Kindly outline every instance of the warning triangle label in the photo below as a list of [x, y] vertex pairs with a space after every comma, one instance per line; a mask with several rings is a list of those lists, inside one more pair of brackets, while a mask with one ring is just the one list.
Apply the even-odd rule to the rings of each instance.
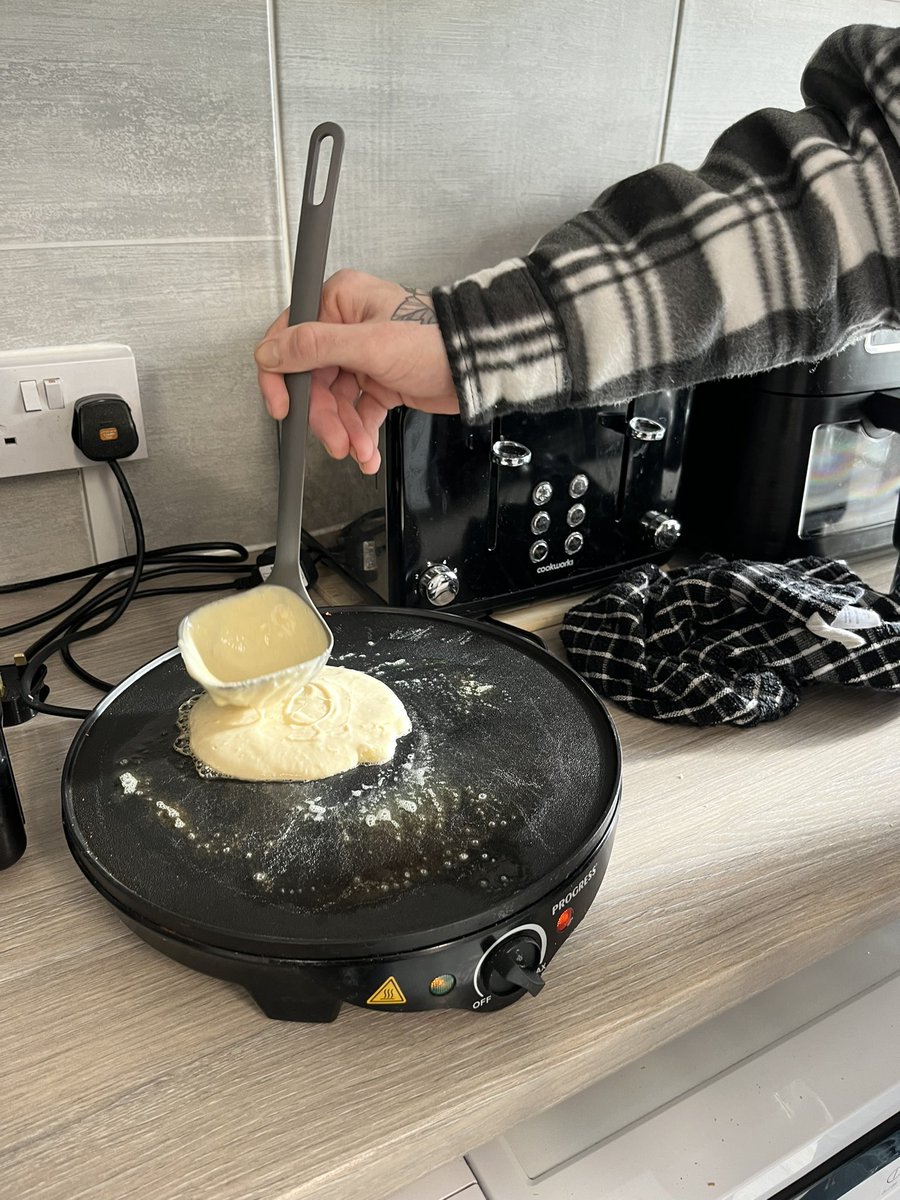
[[366, 1003], [370, 1005], [397, 1005], [406, 1003], [406, 998], [402, 990], [394, 977], [390, 976], [369, 998]]

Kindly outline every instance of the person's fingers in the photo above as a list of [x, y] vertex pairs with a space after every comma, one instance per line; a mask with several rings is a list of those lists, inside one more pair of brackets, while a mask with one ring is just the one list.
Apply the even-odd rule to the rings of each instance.
[[378, 446], [378, 432], [387, 417], [388, 409], [370, 394], [365, 392], [361, 396], [356, 406], [356, 410], [360, 420], [371, 438], [373, 453], [368, 460], [358, 460], [358, 464], [362, 472], [367, 475], [377, 473], [381, 465], [381, 456]]
[[269, 414], [274, 419], [281, 420], [287, 415], [289, 404], [288, 392], [282, 375], [257, 370], [258, 384]]
[[459, 402], [455, 392], [451, 388], [446, 391], [438, 390], [434, 395], [417, 395], [413, 400], [393, 388], [387, 388], [371, 378], [365, 378], [361, 382], [364, 391], [372, 396], [386, 411], [406, 403], [425, 412], [443, 415], [459, 414]]
[[404, 399], [396, 389], [385, 386], [369, 376], [365, 376], [359, 379], [359, 385], [363, 393], [368, 395], [378, 402], [386, 411], [404, 404]]
[[414, 344], [409, 334], [424, 327], [399, 324], [395, 327], [385, 323], [346, 325], [318, 322], [311, 322], [286, 328], [256, 348], [255, 355], [258, 366], [265, 370], [282, 372], [300, 372], [336, 366], [355, 373], [359, 372], [374, 376], [389, 384], [393, 382], [389, 375], [406, 371], [410, 350]]
[[[288, 410], [288, 399], [287, 390], [281, 377], [257, 369], [258, 385], [270, 416], [276, 419], [283, 419]], [[288, 327], [288, 310], [284, 310], [268, 328], [262, 340], [265, 341]]]
[[364, 462], [360, 461], [358, 464], [361, 473], [365, 475], [373, 475], [377, 473], [380, 468], [382, 462], [380, 451], [375, 447], [371, 458]]
[[268, 328], [261, 341], [264, 341], [279, 333], [289, 325], [289, 310], [285, 309]]
[[321, 321], [351, 324], [374, 320], [388, 320], [404, 298], [405, 290], [397, 284], [353, 269], [343, 268], [330, 277], [324, 284], [319, 316]]
[[357, 413], [363, 425], [376, 445], [378, 441], [378, 433], [387, 416], [388, 408], [397, 405], [387, 406], [369, 392], [363, 392], [358, 401], [356, 407]]
[[336, 459], [345, 458], [350, 450], [350, 438], [338, 412], [338, 403], [332, 392], [313, 376], [310, 398], [309, 427], [314, 436], [322, 443], [329, 454]]
[[354, 405], [360, 393], [360, 387], [356, 375], [350, 372], [338, 369], [330, 386], [332, 392], [336, 398], [346, 400]]
[[366, 430], [357, 412], [354, 404], [346, 398], [336, 397], [337, 412], [350, 440], [350, 452], [356, 461], [360, 463], [367, 461], [371, 458], [374, 450], [372, 439]]
[[330, 389], [337, 402], [338, 413], [350, 439], [351, 447], [350, 452], [358, 463], [366, 462], [371, 458], [377, 442], [377, 429], [374, 438], [357, 414], [357, 401], [360, 391], [356, 376], [347, 371], [338, 371], [331, 384]]

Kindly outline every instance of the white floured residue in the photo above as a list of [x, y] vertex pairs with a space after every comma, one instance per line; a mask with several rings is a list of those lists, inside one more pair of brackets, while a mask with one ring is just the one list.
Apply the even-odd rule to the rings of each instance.
[[409, 772], [408, 782], [414, 787], [421, 789], [425, 787], [427, 767], [425, 765], [419, 766], [407, 761], [403, 766], [404, 771]]
[[185, 823], [181, 813], [173, 807], [160, 800], [156, 800], [156, 807], [167, 816], [171, 818], [176, 829], [180, 829], [184, 828]]
[[393, 630], [388, 636], [388, 640], [397, 641], [410, 641], [417, 642], [426, 638], [431, 631], [431, 627], [421, 626], [417, 628], [403, 629]]
[[473, 678], [461, 680], [457, 690], [461, 696], [472, 697], [482, 696], [496, 689], [494, 684], [485, 683]]
[[125, 794], [130, 796], [138, 792], [138, 780], [131, 772], [126, 772], [119, 776], [119, 781]]

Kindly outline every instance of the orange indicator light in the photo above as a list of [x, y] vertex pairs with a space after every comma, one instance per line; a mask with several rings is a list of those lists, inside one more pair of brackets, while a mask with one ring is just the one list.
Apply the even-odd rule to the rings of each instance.
[[574, 918], [574, 910], [570, 907], [564, 910], [559, 916], [556, 923], [557, 930], [561, 932], [568, 928]]
[[438, 996], [445, 995], [452, 991], [456, 984], [456, 980], [454, 976], [447, 974], [437, 976], [431, 981], [429, 991], [434, 995]]

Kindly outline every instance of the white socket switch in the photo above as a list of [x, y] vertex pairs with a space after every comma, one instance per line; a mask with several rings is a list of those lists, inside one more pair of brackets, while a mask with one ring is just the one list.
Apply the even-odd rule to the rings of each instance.
[[66, 470], [82, 471], [84, 507], [96, 561], [117, 557], [126, 552], [121, 505], [115, 482], [107, 465], [94, 463], [78, 451], [71, 438], [75, 402], [84, 396], [103, 393], [120, 395], [130, 408], [139, 436], [139, 448], [123, 462], [145, 459], [148, 455], [134, 355], [127, 345], [112, 342], [0, 352], [0, 479]]
[[74, 406], [77, 400], [89, 394], [110, 393], [122, 396], [132, 411], [141, 444], [129, 460], [145, 459], [147, 455], [145, 436], [134, 356], [128, 346], [116, 344], [97, 344], [0, 352], [0, 478], [97, 466], [76, 449], [71, 437]]

